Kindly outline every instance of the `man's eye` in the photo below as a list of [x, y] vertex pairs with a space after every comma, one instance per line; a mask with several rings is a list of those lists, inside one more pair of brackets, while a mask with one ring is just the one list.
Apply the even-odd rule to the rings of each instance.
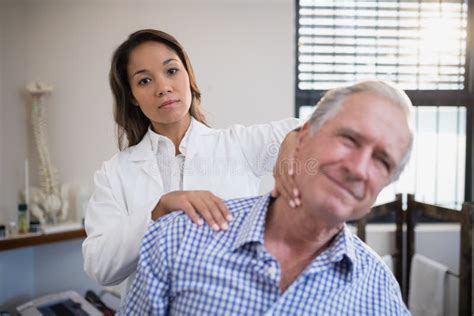
[[389, 172], [391, 171], [391, 166], [385, 159], [380, 157], [381, 158], [377, 158], [377, 159], [382, 166]]
[[152, 80], [148, 78], [144, 78], [138, 81], [138, 85], [141, 85], [142, 86], [147, 84]]
[[342, 135], [343, 140], [348, 144], [353, 145], [357, 144], [356, 143], [356, 139], [349, 135]]

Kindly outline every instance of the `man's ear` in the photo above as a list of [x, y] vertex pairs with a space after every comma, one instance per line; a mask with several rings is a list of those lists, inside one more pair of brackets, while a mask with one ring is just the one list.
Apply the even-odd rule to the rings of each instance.
[[310, 124], [307, 122], [305, 122], [303, 126], [299, 129], [298, 134], [298, 136], [296, 148], [296, 152], [298, 152], [300, 148], [306, 139], [308, 136], [309, 138], [310, 128]]

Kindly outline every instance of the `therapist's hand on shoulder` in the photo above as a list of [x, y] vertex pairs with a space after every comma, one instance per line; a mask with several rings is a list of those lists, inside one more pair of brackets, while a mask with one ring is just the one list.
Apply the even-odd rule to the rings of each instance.
[[176, 210], [183, 210], [191, 219], [195, 223], [199, 225], [203, 225], [203, 219], [210, 227], [216, 231], [223, 230], [227, 230], [229, 227], [228, 222], [232, 221], [233, 218], [222, 199], [221, 199], [209, 191], [174, 191], [166, 194], [162, 195], [160, 201], [152, 212], [152, 219], [155, 220], [164, 215]]
[[272, 197], [277, 197], [281, 195], [284, 199], [288, 201], [289, 206], [293, 208], [301, 206], [301, 201], [299, 197], [299, 191], [296, 186], [294, 178], [295, 170], [296, 169], [294, 156], [297, 143], [298, 131], [294, 130], [289, 133], [285, 138], [280, 147], [276, 164], [273, 170], [273, 175], [275, 179], [275, 186], [272, 192]]

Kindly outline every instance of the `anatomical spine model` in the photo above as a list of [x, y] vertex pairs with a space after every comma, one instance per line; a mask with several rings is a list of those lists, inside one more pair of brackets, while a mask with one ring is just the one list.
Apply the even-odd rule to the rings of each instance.
[[48, 84], [35, 82], [28, 85], [26, 88], [32, 98], [31, 121], [33, 133], [38, 155], [39, 169], [39, 187], [31, 187], [30, 201], [27, 201], [31, 212], [39, 221], [42, 224], [54, 224], [65, 221], [68, 213], [69, 203], [68, 199], [69, 189], [68, 185], [59, 185], [58, 172], [53, 166], [51, 162], [47, 139], [47, 115], [45, 106], [42, 102], [44, 96], [48, 95], [53, 91], [53, 86]]

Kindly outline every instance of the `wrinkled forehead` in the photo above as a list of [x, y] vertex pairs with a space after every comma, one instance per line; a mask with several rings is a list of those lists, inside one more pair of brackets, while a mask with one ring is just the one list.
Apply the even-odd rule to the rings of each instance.
[[372, 144], [378, 148], [387, 152], [393, 159], [396, 164], [400, 163], [411, 143], [411, 134], [409, 124], [409, 118], [404, 108], [396, 104], [384, 97], [371, 93], [356, 93], [345, 98], [338, 112], [323, 125], [323, 128], [331, 129], [333, 133], [339, 130], [350, 130], [366, 142]]

